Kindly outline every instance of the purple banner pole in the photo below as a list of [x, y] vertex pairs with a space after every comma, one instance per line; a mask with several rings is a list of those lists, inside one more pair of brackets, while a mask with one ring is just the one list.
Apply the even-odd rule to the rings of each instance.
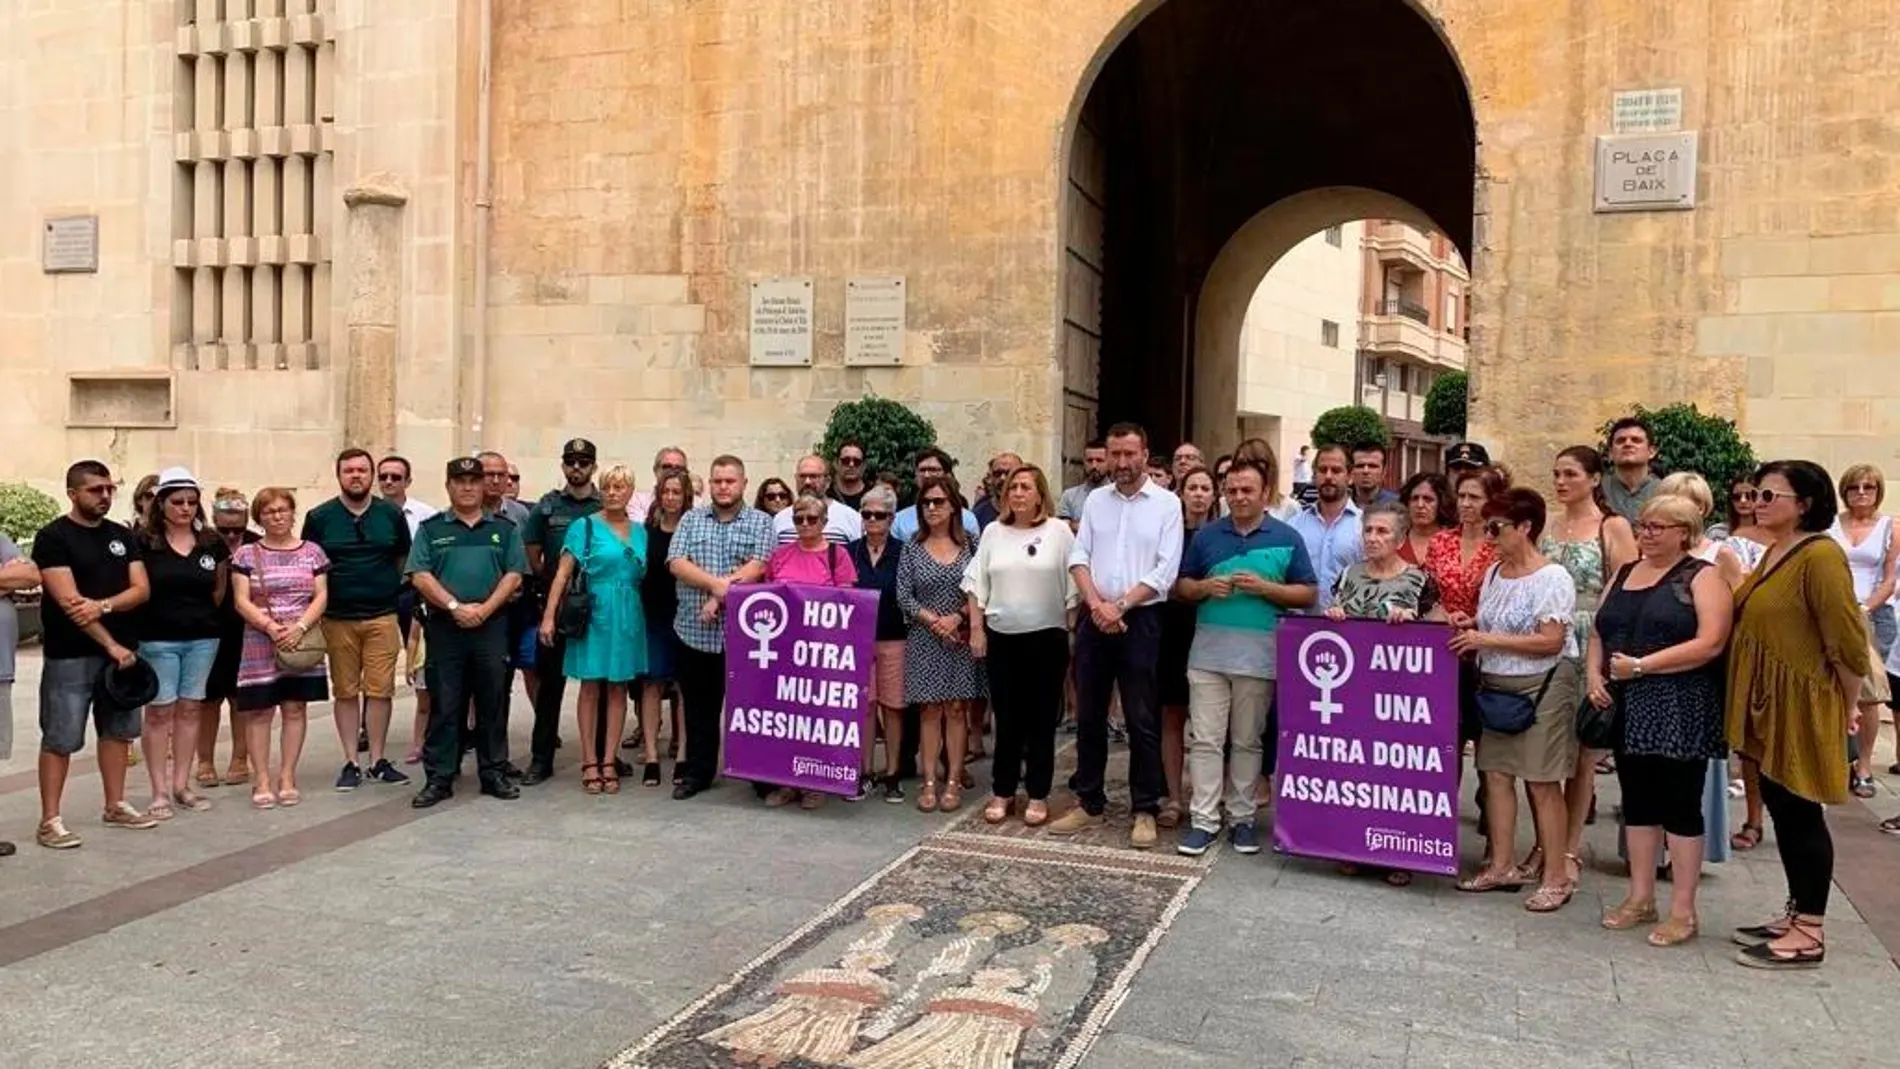
[[726, 647], [727, 685], [724, 732], [724, 773], [736, 778], [846, 796], [856, 794], [864, 746], [865, 705], [872, 675], [878, 591], [784, 583], [733, 586], [727, 598]]
[[1449, 627], [1289, 616], [1278, 627], [1278, 728], [1274, 818], [1275, 844], [1290, 854], [1444, 875], [1458, 873], [1458, 661], [1449, 648]]

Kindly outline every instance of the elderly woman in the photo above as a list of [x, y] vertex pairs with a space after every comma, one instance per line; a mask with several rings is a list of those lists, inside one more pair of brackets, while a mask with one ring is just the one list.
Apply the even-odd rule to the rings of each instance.
[[[905, 650], [908, 628], [896, 595], [896, 581], [903, 548], [889, 537], [899, 501], [892, 486], [879, 481], [864, 494], [859, 507], [864, 535], [846, 547], [857, 575], [857, 586], [879, 591], [873, 685], [866, 697], [867, 740], [882, 735], [884, 760], [881, 795], [886, 803], [901, 804], [905, 799], [899, 775], [905, 707]], [[866, 775], [870, 774], [873, 747], [866, 745], [864, 758]]]
[[[1048, 821], [1047, 800], [1054, 776], [1056, 731], [1063, 712], [1063, 688], [1069, 661], [1068, 638], [1079, 596], [1067, 565], [1074, 538], [1066, 522], [1055, 517], [1055, 501], [1042, 470], [1027, 464], [1011, 473], [1004, 489], [1004, 512], [989, 526], [962, 580], [969, 604], [971, 654], [988, 660], [991, 697], [996, 716], [993, 796], [982, 813], [987, 824], [1002, 824], [1014, 809], [1019, 784], [1027, 789], [1022, 823], [1034, 828]], [[1212, 481], [1205, 469], [1196, 467], [1184, 480]]]
[[[1575, 768], [1577, 742], [1574, 729], [1579, 693], [1574, 626], [1575, 588], [1569, 573], [1536, 550], [1546, 522], [1543, 497], [1526, 488], [1512, 488], [1483, 506], [1485, 536], [1496, 546], [1496, 561], [1483, 580], [1476, 615], [1452, 614], [1454, 652], [1475, 655], [1480, 676], [1477, 700], [1482, 726], [1475, 763], [1485, 782], [1490, 833], [1486, 868], [1458, 885], [1468, 892], [1514, 890], [1534, 878], [1541, 886], [1525, 900], [1525, 908], [1540, 913], [1560, 910], [1574, 894], [1582, 865], [1576, 856], [1565, 852], [1567, 823], [1562, 783]], [[1539, 848], [1563, 860], [1530, 872], [1511, 864], [1516, 832], [1516, 780], [1527, 783]]]
[[1688, 552], [1703, 530], [1704, 517], [1697, 505], [1685, 496], [1658, 493], [1644, 506], [1636, 526], [1641, 556], [1618, 569], [1595, 617], [1586, 661], [1589, 702], [1597, 708], [1621, 713], [1616, 751], [1630, 864], [1630, 887], [1626, 899], [1601, 920], [1605, 929], [1622, 930], [1656, 922], [1657, 860], [1666, 842], [1675, 875], [1668, 919], [1648, 933], [1648, 943], [1661, 948], [1692, 940], [1698, 931], [1696, 903], [1706, 832], [1703, 798], [1709, 764], [1724, 757], [1720, 657], [1729, 636], [1733, 603], [1729, 588], [1711, 565]]
[[[1325, 613], [1333, 621], [1351, 618], [1403, 623], [1427, 618], [1442, 619], [1443, 614], [1437, 603], [1437, 591], [1429, 575], [1402, 557], [1400, 549], [1407, 541], [1406, 507], [1396, 503], [1376, 503], [1363, 509], [1361, 542], [1364, 558], [1343, 572], [1335, 587], [1332, 604]], [[1399, 888], [1411, 884], [1410, 872], [1394, 869], [1383, 871], [1386, 882]], [[1356, 875], [1357, 865], [1341, 865], [1342, 874]]]
[[[321, 619], [327, 603], [329, 560], [320, 547], [295, 534], [296, 500], [290, 489], [269, 486], [259, 491], [252, 504], [252, 518], [263, 530], [262, 540], [238, 549], [231, 560], [231, 595], [247, 626], [241, 656], [235, 707], [244, 718], [253, 777], [251, 805], [260, 810], [300, 804], [301, 794], [296, 784], [296, 771], [306, 737], [308, 704], [328, 700], [327, 676], [321, 654], [307, 667], [298, 662], [310, 659], [306, 639]], [[273, 790], [269, 758], [273, 712], [282, 714], [280, 770]]]
[[1432, 541], [1441, 530], [1451, 529], [1457, 525], [1458, 517], [1451, 487], [1443, 475], [1435, 472], [1420, 472], [1407, 479], [1400, 489], [1399, 500], [1406, 510], [1406, 535], [1399, 545], [1397, 554], [1408, 563], [1422, 567], [1429, 553]]
[[[1874, 647], [1876, 663], [1882, 665], [1896, 646], [1895, 608], [1891, 603], [1895, 587], [1896, 562], [1900, 562], [1900, 535], [1892, 517], [1879, 512], [1884, 500], [1884, 478], [1879, 469], [1866, 463], [1849, 467], [1837, 483], [1843, 510], [1828, 533], [1846, 552], [1856, 597], [1862, 606]], [[1878, 741], [1881, 707], [1892, 700], [1891, 692], [1874, 685], [1862, 693], [1858, 751], [1850, 773], [1850, 791], [1859, 798], [1873, 798], [1876, 792], [1873, 770], [1874, 751]], [[1870, 683], [1885, 685], [1884, 673], [1876, 672], [1867, 677]]]
[[1861, 680], [1871, 670], [1862, 603], [1856, 597], [1845, 551], [1825, 534], [1835, 519], [1838, 502], [1825, 470], [1807, 461], [1776, 461], [1763, 466], [1756, 474], [1758, 526], [1773, 539], [1760, 566], [1735, 592], [1736, 613], [1727, 666], [1726, 731], [1729, 744], [1758, 768], [1763, 799], [1774, 826], [1790, 899], [1784, 916], [1735, 932], [1737, 941], [1753, 944], [1740, 953], [1741, 963], [1766, 970], [1818, 967], [1825, 958], [1824, 920], [1833, 872], [1834, 850], [1823, 807], [1846, 802], [1846, 738], [1855, 731]]
[[[907, 702], [920, 705], [921, 750], [917, 763], [926, 772], [916, 805], [922, 812], [953, 811], [961, 807], [967, 725], [965, 706], [970, 700], [987, 695], [983, 674], [970, 649], [966, 599], [961, 581], [974, 555], [973, 541], [960, 519], [965, 505], [953, 479], [947, 476], [929, 476], [922, 481], [917, 500], [919, 527], [912, 541], [905, 544], [896, 583], [896, 595], [908, 624], [905, 690]], [[948, 773], [941, 795], [934, 777], [947, 742]]]
[[[553, 644], [566, 593], [578, 574], [584, 580], [589, 611], [583, 632], [566, 636], [562, 674], [580, 684], [576, 708], [580, 741], [582, 789], [589, 794], [619, 794], [619, 770], [610, 758], [594, 764], [589, 760], [614, 748], [601, 743], [620, 739], [626, 721], [629, 686], [644, 672], [647, 658], [646, 627], [640, 592], [650, 555], [646, 527], [633, 521], [628, 510], [634, 491], [632, 473], [623, 465], [614, 465], [598, 477], [602, 510], [569, 524], [539, 626], [542, 646]], [[597, 719], [603, 690], [606, 697], [606, 723]]]
[[[807, 492], [799, 495], [791, 507], [795, 541], [777, 547], [768, 559], [764, 575], [765, 581], [836, 587], [856, 587], [858, 578], [853, 560], [843, 547], [826, 539], [825, 530], [829, 506], [826, 498]], [[797, 802], [804, 810], [820, 808], [828, 795], [815, 791], [802, 791], [786, 787], [777, 787], [764, 793], [765, 804], [775, 808]], [[857, 797], [863, 797], [863, 786], [860, 781]]]

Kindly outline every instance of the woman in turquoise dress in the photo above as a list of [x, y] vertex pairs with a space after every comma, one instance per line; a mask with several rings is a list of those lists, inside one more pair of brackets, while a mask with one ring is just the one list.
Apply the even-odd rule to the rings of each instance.
[[[566, 592], [577, 572], [585, 578], [591, 611], [583, 634], [567, 637], [563, 667], [564, 676], [580, 683], [577, 705], [581, 755], [590, 757], [600, 752], [598, 739], [619, 740], [625, 727], [629, 684], [646, 670], [647, 644], [640, 590], [648, 559], [647, 531], [627, 513], [634, 491], [632, 474], [619, 464], [604, 472], [598, 481], [603, 510], [570, 524], [540, 626], [542, 644], [552, 644]], [[612, 760], [602, 764], [582, 763], [582, 786], [588, 794], [619, 793], [619, 774]], [[606, 687], [607, 722], [601, 726], [595, 716], [601, 687]]]

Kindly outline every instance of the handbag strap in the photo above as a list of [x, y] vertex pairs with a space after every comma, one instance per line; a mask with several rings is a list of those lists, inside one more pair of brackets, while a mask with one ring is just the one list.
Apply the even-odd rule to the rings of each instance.
[[827, 542], [827, 567], [832, 586], [837, 585], [837, 553], [838, 547], [835, 542]]
[[[1773, 566], [1762, 570], [1746, 593], [1736, 600], [1733, 617], [1738, 621], [1748, 600], [1782, 567], [1811, 545], [1827, 537], [1823, 534], [1809, 534], [1786, 552]], [[1762, 560], [1766, 562], [1766, 554]]]
[[277, 552], [260, 541], [252, 547], [259, 556], [255, 573], [252, 577], [252, 584], [257, 587], [262, 599], [261, 606], [266, 617], [274, 623], [281, 624], [273, 612], [270, 595], [263, 581], [266, 563], [261, 554], [267, 552]]

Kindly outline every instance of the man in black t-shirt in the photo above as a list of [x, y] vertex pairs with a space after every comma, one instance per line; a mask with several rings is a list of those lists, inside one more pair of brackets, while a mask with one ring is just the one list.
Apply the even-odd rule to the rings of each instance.
[[81, 461], [68, 468], [66, 483], [71, 510], [35, 534], [32, 553], [44, 587], [43, 636], [44, 661], [39, 690], [41, 749], [38, 765], [42, 818], [36, 840], [43, 846], [60, 850], [80, 846], [80, 837], [66, 828], [61, 815], [61, 803], [72, 755], [84, 748], [87, 716], [93, 719], [98, 735], [98, 764], [105, 800], [103, 821], [108, 827], [150, 829], [157, 822], [125, 801], [124, 792], [130, 743], [140, 735], [140, 709], [120, 709], [94, 701], [99, 678], [110, 666], [129, 667], [137, 658], [136, 628], [130, 612], [148, 600], [150, 587], [137, 541], [128, 529], [107, 519], [116, 491], [108, 467], [96, 461]]

